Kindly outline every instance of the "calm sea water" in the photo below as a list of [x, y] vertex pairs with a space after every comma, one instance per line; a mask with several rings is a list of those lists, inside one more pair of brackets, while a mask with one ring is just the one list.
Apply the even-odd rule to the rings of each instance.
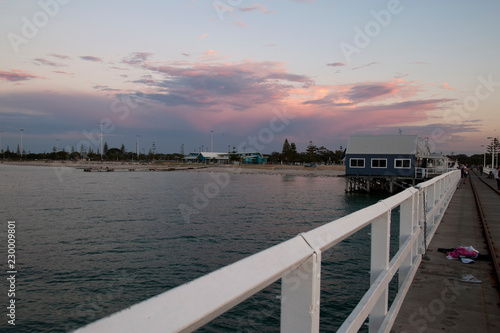
[[[344, 194], [344, 179], [272, 175], [221, 174], [184, 172], [137, 172], [85, 173], [81, 170], [0, 165], [0, 240], [4, 264], [7, 256], [7, 220], [16, 220], [16, 269], [16, 332], [52, 332], [72, 330], [231, 263], [380, 200], [382, 195]], [[369, 228], [356, 234], [323, 255], [322, 270], [321, 331], [331, 331], [338, 327], [356, 304], [368, 286], [369, 254]], [[279, 281], [198, 331], [203, 332], [279, 332]], [[7, 283], [1, 282], [1, 315], [0, 329], [6, 329]], [[2, 264], [2, 275], [6, 275], [6, 265]]]

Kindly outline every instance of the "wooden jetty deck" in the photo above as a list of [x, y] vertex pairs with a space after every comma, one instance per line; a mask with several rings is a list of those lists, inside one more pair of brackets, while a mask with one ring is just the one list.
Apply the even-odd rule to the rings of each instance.
[[[493, 244], [497, 246], [497, 254], [500, 246], [500, 197], [490, 189], [479, 186], [480, 179], [473, 174], [471, 179], [467, 179], [466, 184], [461, 183], [454, 195], [439, 227], [426, 253], [427, 258], [423, 260], [407, 295], [391, 332], [496, 332], [500, 332], [500, 303], [499, 288], [491, 260], [475, 260], [474, 263], [465, 264], [458, 260], [449, 260], [444, 253], [438, 252], [438, 248], [455, 248], [461, 246], [472, 246], [482, 254], [490, 254], [488, 250], [470, 182], [472, 180], [480, 198], [492, 237]], [[461, 281], [464, 275], [472, 275], [482, 283]], [[492, 179], [486, 179], [494, 186], [496, 190], [496, 182]]]

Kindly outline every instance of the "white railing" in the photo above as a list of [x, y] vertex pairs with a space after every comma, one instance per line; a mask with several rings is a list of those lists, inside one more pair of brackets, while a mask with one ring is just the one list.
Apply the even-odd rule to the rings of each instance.
[[[321, 277], [321, 257], [322, 253], [361, 229], [371, 224], [371, 276], [369, 289], [337, 332], [356, 332], [369, 317], [369, 332], [389, 332], [393, 324], [425, 251], [425, 244], [429, 243], [439, 224], [460, 179], [460, 171], [453, 171], [420, 184], [363, 209], [317, 228], [192, 281], [81, 328], [75, 332], [190, 332], [202, 326], [277, 280], [282, 279], [281, 312], [281, 332], [319, 332], [320, 285]], [[391, 212], [395, 207], [400, 207], [400, 222], [399, 249], [391, 260], [389, 252]], [[398, 292], [389, 309], [388, 285], [398, 272]], [[427, 237], [424, 243], [424, 233]]]
[[419, 179], [423, 179], [435, 177], [437, 175], [445, 174], [445, 173], [456, 170], [458, 169], [454, 168], [450, 168], [442, 166], [438, 166], [440, 167], [422, 168], [419, 167], [415, 168], [415, 178]]

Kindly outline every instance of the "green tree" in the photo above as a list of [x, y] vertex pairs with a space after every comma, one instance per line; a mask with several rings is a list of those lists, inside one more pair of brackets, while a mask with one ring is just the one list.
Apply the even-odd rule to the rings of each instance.
[[108, 154], [108, 150], [109, 150], [107, 142], [104, 143], [103, 151], [103, 155], [107, 155]]
[[273, 151], [269, 157], [268, 161], [271, 163], [279, 163], [281, 160], [281, 155], [280, 153], [275, 151], [274, 153]]
[[107, 157], [111, 160], [117, 160], [121, 159], [122, 155], [121, 150], [117, 148], [110, 148], [109, 150], [108, 148]]
[[285, 139], [285, 141], [283, 145], [282, 152], [282, 158], [286, 161], [288, 162], [290, 153], [290, 145], [287, 139]]
[[235, 147], [233, 147], [233, 150], [229, 156], [229, 161], [233, 163], [239, 161], [239, 157], [235, 149]]
[[291, 144], [290, 142], [290, 146], [289, 159], [290, 161], [297, 162], [298, 160], [299, 155], [298, 154], [296, 144], [292, 142]]
[[318, 158], [317, 154], [318, 148], [314, 145], [312, 141], [309, 141], [309, 145], [307, 146], [306, 153], [306, 162], [310, 163], [315, 162], [319, 159]]
[[340, 148], [334, 152], [334, 160], [336, 164], [340, 164], [341, 162], [342, 157], [344, 153], [343, 147], [341, 145]]

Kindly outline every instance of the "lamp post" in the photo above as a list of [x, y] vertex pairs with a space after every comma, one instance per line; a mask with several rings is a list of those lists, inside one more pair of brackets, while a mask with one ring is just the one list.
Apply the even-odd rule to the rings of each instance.
[[23, 131], [25, 130], [21, 129], [20, 128], [21, 138], [21, 148], [20, 150], [21, 158], [22, 160], [23, 150]]
[[481, 145], [481, 147], [484, 147], [484, 156], [483, 169], [486, 165], [486, 147], [485, 145]]
[[213, 152], [213, 129], [211, 132], [211, 152]]
[[495, 158], [496, 150], [495, 148], [496, 144], [496, 140], [495, 142], [496, 137], [487, 137], [487, 139], [492, 139], [492, 169], [495, 169]]
[[139, 162], [139, 141], [140, 135], [137, 135], [136, 151], [137, 155], [137, 159]]
[[101, 122], [99, 123], [100, 127], [100, 151], [101, 163], [103, 159], [103, 137], [102, 128], [103, 122]]

